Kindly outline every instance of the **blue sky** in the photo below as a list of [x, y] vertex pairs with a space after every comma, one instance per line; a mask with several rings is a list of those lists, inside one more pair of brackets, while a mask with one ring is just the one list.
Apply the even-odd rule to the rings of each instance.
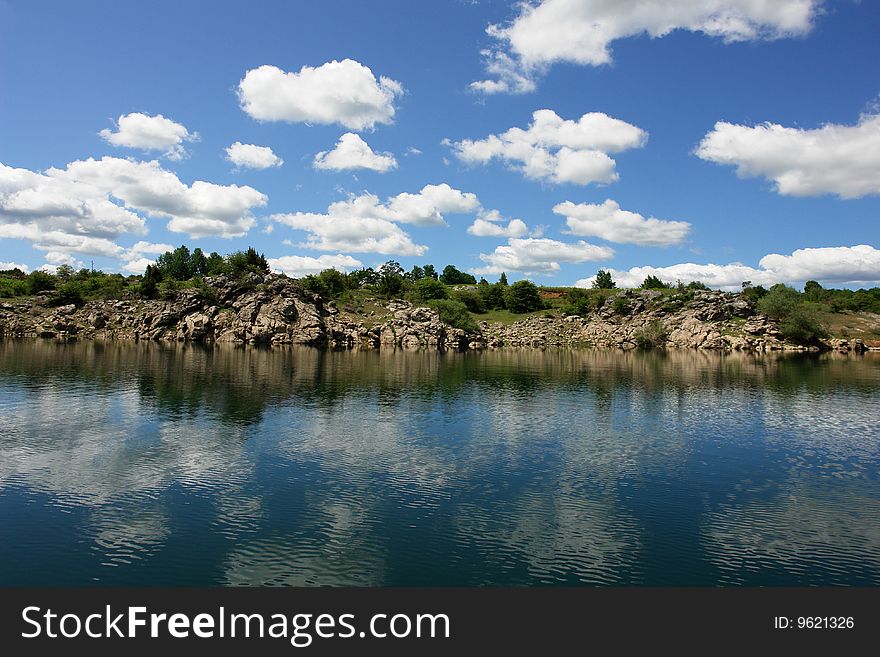
[[[598, 268], [611, 269], [620, 282], [638, 283], [647, 273], [735, 288], [741, 280], [799, 283], [811, 277], [833, 285], [875, 285], [880, 278], [877, 219], [880, 202], [880, 5], [848, 0], [723, 0], [627, 3], [601, 0], [549, 0], [526, 7], [507, 1], [326, 1], [318, 2], [208, 2], [0, 2], [0, 263], [37, 267], [89, 263], [108, 271], [137, 271], [165, 245], [186, 244], [224, 253], [253, 244], [278, 268], [296, 276], [325, 267], [374, 266], [392, 258], [405, 265], [453, 263], [495, 281], [500, 271], [553, 285], [587, 284]], [[246, 162], [270, 166], [254, 168], [230, 161], [226, 149], [237, 142], [258, 147]], [[539, 127], [527, 130], [540, 109]]]

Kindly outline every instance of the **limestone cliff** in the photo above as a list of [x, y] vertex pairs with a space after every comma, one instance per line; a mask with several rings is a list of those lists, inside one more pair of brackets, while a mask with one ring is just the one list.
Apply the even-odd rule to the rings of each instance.
[[[46, 298], [37, 297], [18, 303], [0, 303], [0, 335], [8, 337], [47, 337], [71, 339], [103, 339], [185, 341], [278, 345], [301, 344], [335, 348], [421, 348], [446, 349], [587, 347], [636, 348], [651, 335], [653, 347], [725, 350], [751, 350], [806, 349], [799, 346], [785, 344], [777, 327], [738, 294], [700, 290], [683, 302], [667, 299], [660, 293], [652, 290], [620, 291], [587, 317], [535, 314], [511, 324], [480, 322], [480, 332], [469, 333], [442, 323], [435, 311], [406, 301], [370, 299], [374, 309], [368, 312], [353, 306], [338, 307], [305, 289], [295, 280], [276, 275], [261, 276], [253, 274], [241, 281], [221, 276], [207, 279], [205, 287], [183, 290], [172, 300], [126, 299], [88, 302], [82, 306], [48, 307]], [[822, 346], [844, 350], [867, 347], [836, 339]], [[625, 313], [613, 300], [625, 298]]]

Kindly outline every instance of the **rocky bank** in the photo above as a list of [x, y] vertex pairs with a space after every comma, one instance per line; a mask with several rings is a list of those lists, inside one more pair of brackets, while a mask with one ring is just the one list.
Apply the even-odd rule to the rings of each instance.
[[[649, 290], [619, 291], [589, 317], [534, 314], [512, 324], [481, 322], [479, 332], [469, 332], [443, 324], [435, 311], [406, 301], [369, 299], [371, 310], [353, 306], [338, 307], [305, 289], [295, 280], [281, 276], [253, 274], [241, 281], [222, 276], [206, 279], [206, 288], [182, 290], [173, 300], [126, 299], [88, 302], [82, 306], [49, 307], [45, 296], [0, 305], [0, 335], [7, 337], [34, 337], [74, 339], [181, 341], [279, 345], [299, 344], [335, 348], [421, 348], [448, 349], [588, 347], [635, 349], [646, 333], [666, 335], [658, 347], [721, 350], [806, 350], [801, 346], [785, 344], [777, 327], [739, 294], [700, 290], [684, 301], [667, 300], [660, 292]], [[871, 348], [860, 341], [832, 340], [822, 346], [843, 351]], [[614, 298], [626, 297], [627, 313], [614, 312]]]

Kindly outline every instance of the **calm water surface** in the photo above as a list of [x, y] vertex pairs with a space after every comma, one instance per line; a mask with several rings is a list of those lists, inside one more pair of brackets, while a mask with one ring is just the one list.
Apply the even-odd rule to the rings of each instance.
[[462, 354], [333, 352], [183, 346], [0, 341], [0, 585], [829, 585], [880, 585], [880, 356], [723, 356], [690, 352], [648, 354], [601, 351]]

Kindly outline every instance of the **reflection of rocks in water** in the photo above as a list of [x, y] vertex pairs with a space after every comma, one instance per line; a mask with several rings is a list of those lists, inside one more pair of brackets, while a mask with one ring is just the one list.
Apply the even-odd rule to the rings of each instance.
[[880, 503], [874, 490], [852, 482], [836, 481], [821, 487], [801, 477], [781, 484], [776, 495], [723, 506], [705, 516], [702, 541], [709, 558], [721, 573], [720, 584], [752, 584], [765, 582], [768, 574], [778, 571], [805, 584], [833, 585], [838, 584], [880, 586]]

